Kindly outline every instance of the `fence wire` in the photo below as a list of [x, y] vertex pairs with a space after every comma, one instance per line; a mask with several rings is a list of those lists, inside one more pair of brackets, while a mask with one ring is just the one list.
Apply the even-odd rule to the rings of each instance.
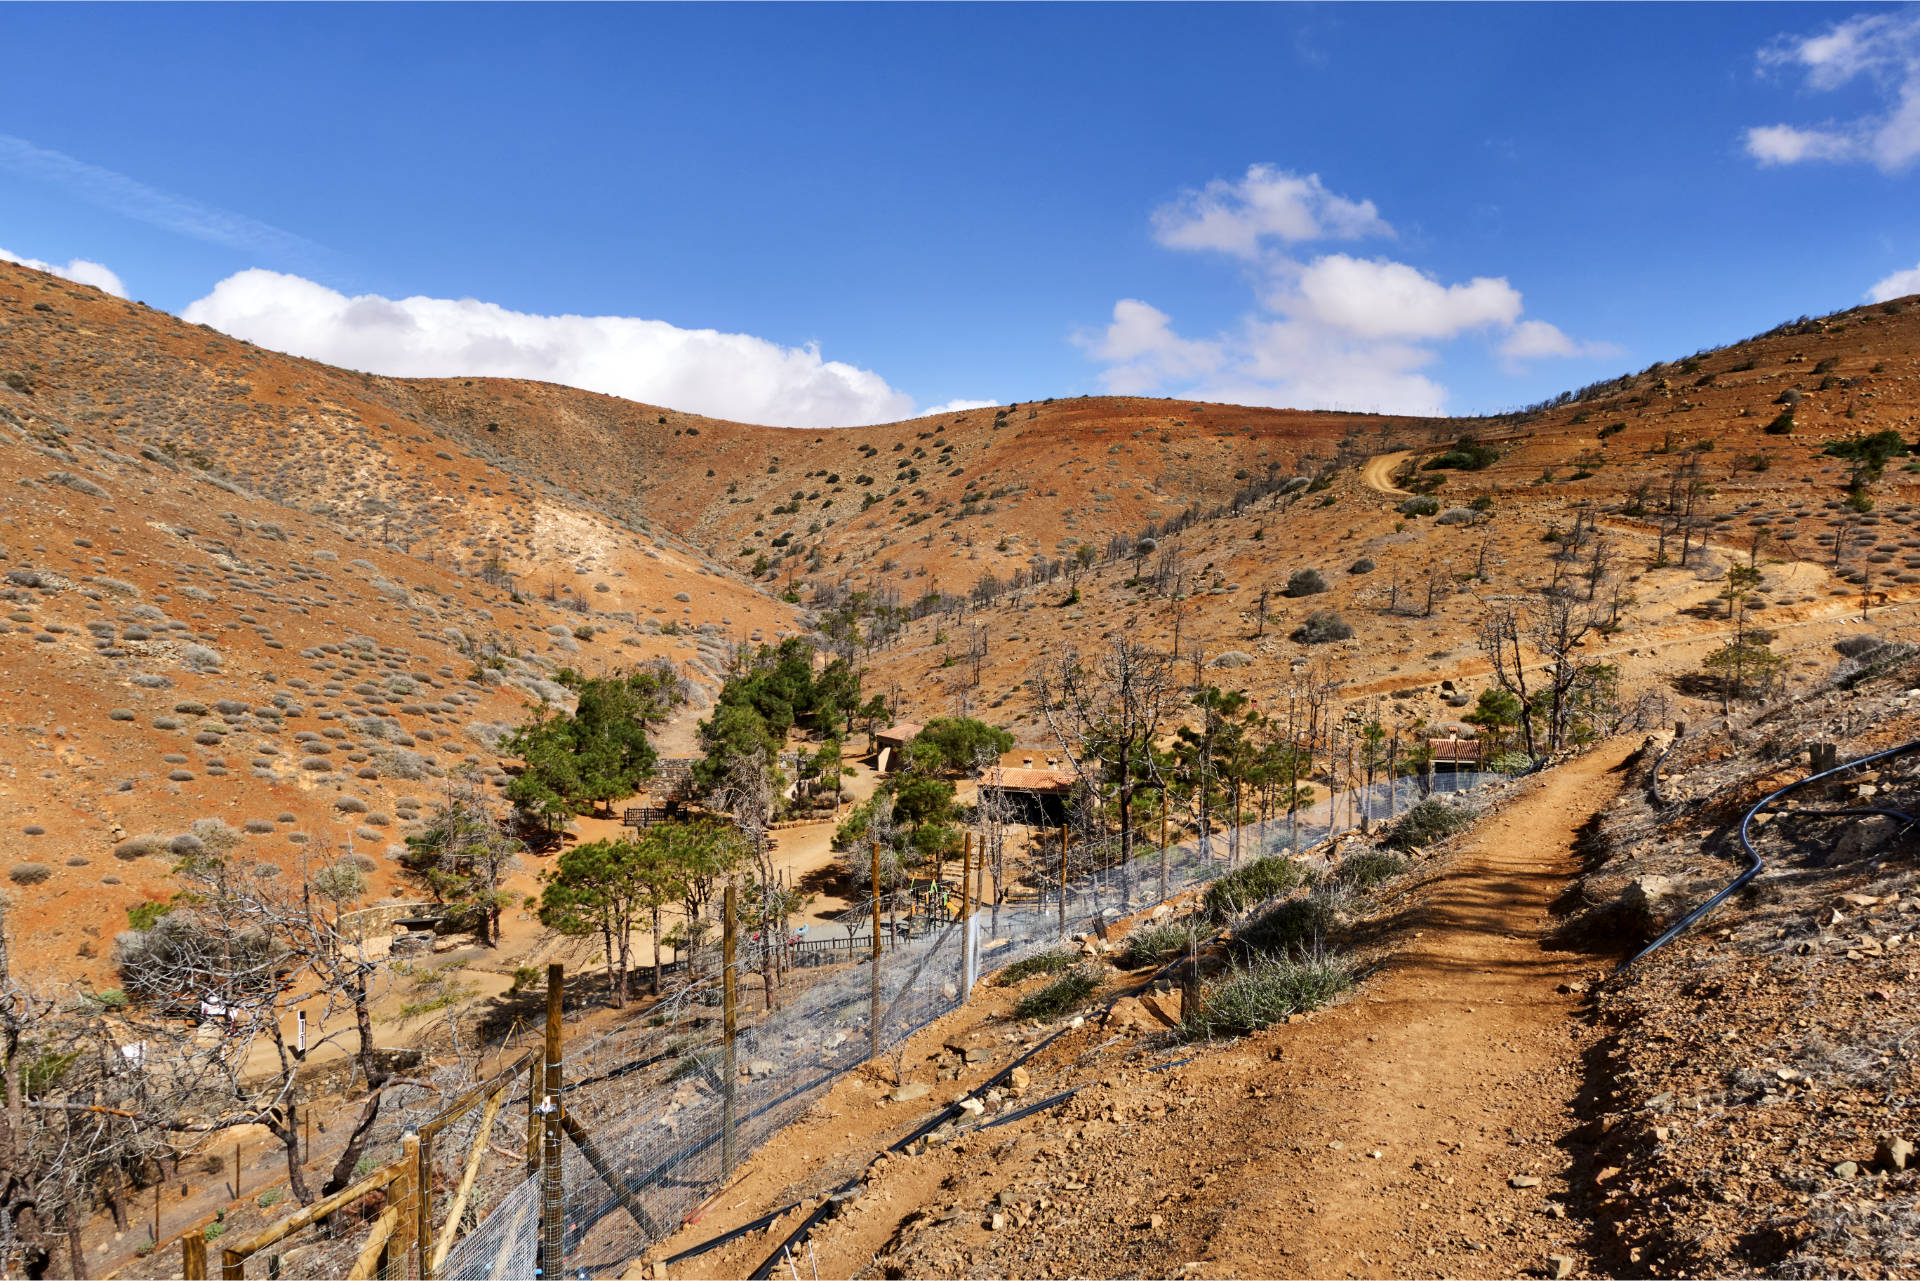
[[[818, 1101], [844, 1073], [889, 1050], [962, 1003], [968, 991], [964, 926], [958, 922], [889, 947], [880, 965], [878, 1037], [871, 960], [805, 972], [809, 979], [782, 992], [783, 1004], [753, 1019], [745, 993], [730, 1073], [716, 1017], [691, 1018], [702, 1043], [642, 1059], [567, 1095], [567, 1111], [586, 1125], [601, 1164], [570, 1142], [563, 1157], [565, 1271], [571, 1276], [617, 1274], [649, 1245], [670, 1235], [738, 1164]], [[1166, 849], [1149, 846], [1129, 862], [1072, 879], [1066, 888], [1065, 934], [1085, 931], [1098, 922], [1144, 910], [1262, 855], [1306, 851], [1367, 821], [1381, 824], [1430, 795], [1469, 791], [1506, 774], [1464, 772], [1382, 781], [1266, 821], [1218, 829]], [[508, 1193], [450, 1253], [437, 1276], [484, 1281], [538, 1276], [540, 1178], [536, 1174]], [[1044, 887], [1039, 897], [978, 908], [972, 923], [979, 950], [974, 973], [981, 977], [1062, 941], [1059, 889]], [[732, 1082], [733, 1141], [727, 1145], [728, 1083]], [[752, 965], [744, 959], [737, 967], [746, 981]]]

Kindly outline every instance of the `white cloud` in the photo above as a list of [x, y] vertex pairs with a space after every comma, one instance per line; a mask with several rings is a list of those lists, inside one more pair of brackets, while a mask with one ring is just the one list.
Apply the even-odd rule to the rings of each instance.
[[1297, 304], [1281, 297], [1280, 309], [1321, 321], [1329, 326], [1363, 338], [1447, 339], [1477, 328], [1514, 325], [1522, 310], [1522, 296], [1503, 278], [1475, 277], [1466, 284], [1444, 285], [1411, 266], [1383, 258], [1364, 260], [1335, 253], [1315, 260], [1300, 271], [1296, 286]]
[[979, 408], [994, 407], [1001, 403], [996, 400], [981, 400], [955, 399], [942, 404], [929, 407], [920, 411], [920, 416], [929, 416], [950, 413], [960, 413]]
[[116, 273], [98, 262], [76, 258], [63, 266], [37, 259], [20, 256], [0, 247], [0, 260], [42, 271], [82, 284], [91, 286], [117, 297], [124, 298], [128, 296], [123, 283]]
[[1290, 243], [1327, 238], [1346, 239], [1394, 235], [1370, 200], [1352, 201], [1328, 191], [1317, 174], [1299, 175], [1262, 164], [1253, 164], [1238, 182], [1215, 179], [1198, 191], [1187, 191], [1176, 201], [1154, 211], [1152, 218], [1156, 240], [1170, 248], [1224, 252], [1246, 259], [1257, 258], [1268, 240]]
[[275, 350], [370, 372], [414, 377], [497, 376], [544, 380], [721, 418], [775, 425], [812, 427], [883, 422], [912, 416], [914, 400], [871, 371], [821, 357], [816, 346], [786, 347], [752, 335], [683, 329], [662, 321], [620, 316], [536, 315], [472, 299], [352, 297], [297, 276], [250, 268], [225, 279], [182, 312], [183, 317]]
[[1115, 302], [1111, 324], [1097, 334], [1075, 334], [1073, 341], [1095, 359], [1109, 365], [1102, 375], [1103, 386], [1116, 395], [1139, 395], [1153, 391], [1169, 381], [1183, 381], [1212, 372], [1221, 366], [1224, 351], [1220, 343], [1181, 338], [1172, 330], [1170, 316], [1146, 303], [1132, 298]]
[[1870, 302], [1881, 302], [1913, 294], [1920, 293], [1920, 264], [1912, 268], [1894, 272], [1871, 286], [1865, 295]]
[[1895, 12], [1855, 15], [1814, 36], [1785, 37], [1758, 55], [1762, 67], [1801, 71], [1808, 89], [1821, 92], [1836, 90], [1859, 78], [1870, 81], [1882, 100], [1881, 109], [1837, 125], [1809, 128], [1783, 124], [1750, 128], [1744, 136], [1748, 153], [1762, 165], [1784, 165], [1812, 161], [1866, 161], [1889, 173], [1903, 169], [1920, 157], [1920, 9]]
[[1522, 359], [1600, 357], [1618, 351], [1610, 345], [1575, 341], [1545, 321], [1523, 320], [1523, 295], [1505, 277], [1479, 276], [1451, 285], [1406, 262], [1341, 253], [1299, 257], [1296, 246], [1308, 241], [1393, 236], [1373, 203], [1332, 194], [1316, 175], [1301, 176], [1257, 163], [1238, 181], [1217, 180], [1152, 213], [1156, 239], [1172, 249], [1216, 251], [1247, 262], [1256, 305], [1234, 331], [1205, 339], [1181, 335], [1168, 314], [1140, 299], [1121, 299], [1106, 329], [1072, 336], [1076, 345], [1105, 367], [1099, 376], [1108, 392], [1130, 395], [1167, 393], [1240, 403], [1432, 414], [1444, 412], [1447, 389], [1423, 371], [1439, 358], [1434, 344], [1485, 333], [1511, 372]]
[[1497, 349], [1499, 355], [1508, 362], [1515, 363], [1544, 358], [1597, 358], [1624, 355], [1623, 349], [1612, 343], [1576, 341], [1549, 322], [1538, 320], [1523, 320], [1513, 327]]

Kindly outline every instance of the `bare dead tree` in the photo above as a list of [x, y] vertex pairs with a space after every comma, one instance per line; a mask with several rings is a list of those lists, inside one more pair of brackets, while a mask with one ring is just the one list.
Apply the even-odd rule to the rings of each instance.
[[1172, 656], [1123, 637], [1090, 664], [1070, 645], [1035, 669], [1034, 687], [1042, 714], [1099, 813], [1117, 811], [1120, 861], [1130, 868], [1133, 851], [1133, 802], [1142, 788], [1159, 787], [1153, 745], [1174, 699], [1178, 682]]

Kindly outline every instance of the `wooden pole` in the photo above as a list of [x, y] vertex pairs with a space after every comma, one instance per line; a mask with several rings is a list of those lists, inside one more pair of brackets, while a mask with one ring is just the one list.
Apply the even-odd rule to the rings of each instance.
[[882, 956], [881, 931], [881, 867], [877, 836], [870, 837], [872, 903], [871, 910], [872, 941], [870, 1015], [870, 1062], [878, 1062], [881, 1042], [880, 1017], [880, 983]]
[[1069, 829], [1068, 822], [1063, 818], [1061, 829], [1062, 849], [1060, 858], [1058, 888], [1059, 897], [1058, 912], [1058, 921], [1059, 935], [1062, 940], [1066, 938], [1067, 920], [1066, 898], [1068, 874], [1067, 860]]
[[737, 1075], [736, 1052], [737, 1017], [737, 985], [736, 962], [737, 936], [737, 887], [730, 881], [725, 887], [723, 901], [723, 1088], [722, 1178], [730, 1177], [735, 1165], [735, 1118]]
[[182, 1275], [185, 1281], [207, 1281], [207, 1245], [204, 1233], [190, 1231], [182, 1239]]
[[[494, 1120], [505, 1100], [507, 1091], [504, 1086], [488, 1099], [460, 1182], [450, 1203], [445, 1224], [441, 1230], [439, 1241], [423, 1251], [422, 1279], [428, 1281], [438, 1271], [450, 1250], [474, 1182], [486, 1151]], [[423, 1242], [430, 1242], [433, 1236], [430, 1214], [431, 1202], [427, 1196], [423, 1170], [421, 1209], [423, 1227], [421, 1238]], [[422, 1157], [424, 1163], [427, 1150], [423, 1143]]]
[[[412, 1185], [414, 1198], [413, 1218], [421, 1281], [431, 1281], [435, 1264], [432, 1258], [433, 1190], [431, 1172], [433, 1133], [424, 1129], [416, 1136], [417, 1151]], [[490, 1131], [492, 1121], [504, 1093], [493, 1095], [489, 1102], [490, 1106], [480, 1131], [477, 1146], [482, 1146]]]
[[541, 1156], [539, 1109], [542, 1064], [537, 1057], [530, 1057], [527, 1067], [528, 1108], [526, 1119], [525, 1158], [526, 1173], [530, 1176], [539, 1170]]
[[1162, 804], [1161, 808], [1159, 869], [1160, 873], [1160, 897], [1163, 902], [1170, 896], [1168, 857], [1168, 817], [1169, 801], [1167, 789], [1163, 783], [1161, 790]]
[[972, 972], [970, 951], [971, 943], [971, 894], [973, 866], [973, 834], [969, 831], [963, 835], [963, 864], [960, 885], [961, 902], [958, 920], [960, 925], [962, 1002], [969, 1000], [971, 992], [971, 985], [968, 979]]
[[564, 965], [555, 963], [548, 965], [545, 1038], [544, 1097], [542, 1104], [541, 1209], [540, 1259], [544, 1277], [558, 1277], [563, 1264], [564, 1212], [561, 1152], [562, 1074], [562, 1020], [564, 997]]
[[[421, 1167], [421, 1150], [418, 1133], [407, 1133], [402, 1135], [402, 1164], [406, 1168], [402, 1178], [393, 1185], [401, 1213], [395, 1232], [389, 1239], [383, 1274], [404, 1279], [411, 1274], [406, 1259], [420, 1238], [420, 1227], [425, 1219], [420, 1215]], [[421, 1250], [420, 1259], [424, 1272], [426, 1254]]]

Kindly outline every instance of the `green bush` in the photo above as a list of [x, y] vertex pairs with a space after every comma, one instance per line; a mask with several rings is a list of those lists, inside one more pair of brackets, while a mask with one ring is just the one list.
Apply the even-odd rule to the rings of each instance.
[[267, 1190], [261, 1193], [256, 1200], [257, 1205], [263, 1209], [270, 1208], [281, 1200], [284, 1194], [284, 1190], [276, 1187]]
[[1183, 1022], [1184, 1033], [1193, 1039], [1245, 1035], [1284, 1021], [1289, 1015], [1319, 1009], [1352, 985], [1346, 964], [1324, 954], [1297, 959], [1263, 955], [1206, 989], [1195, 1013]]
[[1343, 859], [1337, 872], [1341, 880], [1357, 888], [1367, 889], [1406, 872], [1411, 865], [1405, 857], [1380, 851], [1366, 851]]
[[1328, 591], [1328, 585], [1323, 575], [1316, 569], [1307, 568], [1294, 571], [1290, 576], [1284, 593], [1291, 597], [1301, 597]]
[[1352, 638], [1353, 628], [1335, 611], [1313, 611], [1291, 634], [1291, 639], [1298, 643], [1307, 644], [1327, 643]]
[[1281, 956], [1312, 951], [1319, 949], [1334, 925], [1334, 909], [1330, 902], [1318, 896], [1292, 898], [1264, 914], [1239, 933], [1238, 941], [1253, 952]]
[[1118, 956], [1120, 964], [1129, 969], [1161, 964], [1188, 951], [1198, 941], [1199, 931], [1194, 920], [1182, 920], [1141, 925], [1131, 932], [1124, 940]]
[[1787, 408], [1764, 428], [1765, 434], [1778, 435], [1787, 435], [1793, 432], [1795, 425], [1793, 409]]
[[1456, 469], [1461, 470], [1480, 470], [1489, 466], [1500, 457], [1499, 452], [1464, 436], [1452, 448], [1428, 461], [1422, 467], [1426, 470]]
[[1015, 1018], [1047, 1021], [1060, 1017], [1090, 997], [1100, 987], [1100, 981], [1091, 969], [1076, 966], [1039, 990], [1025, 997], [1016, 1005], [1013, 1013]]
[[1218, 878], [1209, 886], [1204, 902], [1205, 909], [1211, 919], [1220, 921], [1305, 884], [1306, 874], [1292, 859], [1283, 855], [1258, 858]]
[[1392, 849], [1407, 851], [1423, 848], [1466, 828], [1478, 817], [1478, 811], [1449, 805], [1437, 799], [1429, 799], [1419, 803], [1406, 813], [1388, 833], [1385, 842]]
[[1421, 495], [1406, 500], [1397, 508], [1401, 514], [1409, 516], [1432, 516], [1439, 512], [1440, 508], [1439, 500], [1429, 495]]
[[170, 904], [156, 900], [148, 900], [126, 908], [130, 928], [143, 931], [151, 928], [155, 922], [171, 910]]
[[1056, 973], [1069, 969], [1074, 963], [1074, 955], [1064, 951], [1051, 951], [1024, 958], [1009, 965], [1000, 971], [995, 981], [999, 986], [1014, 986], [1035, 975]]

